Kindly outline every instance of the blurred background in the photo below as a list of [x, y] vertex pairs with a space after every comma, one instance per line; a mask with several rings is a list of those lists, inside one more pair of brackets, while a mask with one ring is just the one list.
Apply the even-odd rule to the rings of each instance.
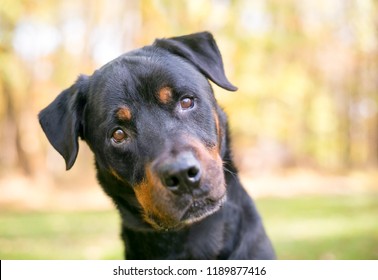
[[63, 90], [71, 85], [80, 73], [90, 75], [98, 67], [125, 52], [152, 43], [155, 38], [175, 36], [207, 30], [213, 33], [223, 56], [226, 72], [231, 82], [240, 88], [237, 92], [231, 93], [214, 86], [217, 98], [229, 116], [235, 158], [245, 187], [255, 199], [280, 259], [378, 259], [378, 2], [373, 0], [284, 0], [193, 0], [187, 1], [153, 0], [58, 0], [0, 0], [0, 259], [121, 259], [123, 250], [119, 237], [119, 219], [110, 200], [103, 194], [95, 179], [93, 157], [85, 143], [80, 143], [79, 157], [74, 167], [66, 173], [63, 158], [50, 146], [38, 123], [37, 114]]

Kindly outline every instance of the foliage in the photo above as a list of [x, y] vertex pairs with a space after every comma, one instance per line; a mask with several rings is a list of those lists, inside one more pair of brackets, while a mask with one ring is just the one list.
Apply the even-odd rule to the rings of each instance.
[[0, 171], [19, 168], [29, 175], [48, 169], [47, 165], [62, 160], [58, 157], [46, 158], [51, 150], [42, 134], [36, 118], [38, 111], [50, 102], [62, 90], [70, 85], [80, 73], [91, 74], [95, 68], [126, 51], [150, 43], [157, 37], [166, 37], [208, 29], [214, 34], [224, 57], [226, 71], [231, 80], [240, 88], [238, 93], [229, 94], [215, 87], [218, 98], [229, 114], [237, 152], [249, 149], [259, 153], [260, 157], [273, 158], [275, 154], [263, 148], [272, 145], [287, 156], [277, 160], [281, 166], [296, 165], [305, 165], [336, 169], [353, 167], [378, 166], [378, 84], [375, 79], [378, 75], [377, 2], [372, 0], [352, 1], [303, 1], [255, 0], [178, 1], [162, 0], [121, 1], [96, 1], [96, 5], [86, 0], [48, 1], [4, 0], [0, 6], [0, 128], [3, 132], [0, 137]]

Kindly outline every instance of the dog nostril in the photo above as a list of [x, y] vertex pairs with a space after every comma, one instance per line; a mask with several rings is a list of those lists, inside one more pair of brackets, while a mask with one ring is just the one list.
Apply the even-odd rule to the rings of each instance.
[[200, 162], [196, 159], [192, 153], [188, 152], [185, 152], [163, 160], [156, 163], [155, 171], [163, 186], [167, 187], [171, 191], [175, 193], [189, 193], [193, 191], [193, 189], [200, 187], [201, 177], [202, 175]]
[[189, 178], [193, 178], [196, 177], [199, 172], [199, 168], [196, 166], [191, 167], [190, 169], [188, 169], [187, 173]]
[[165, 185], [168, 187], [174, 187], [179, 185], [179, 179], [175, 176], [170, 176], [166, 178], [165, 181]]

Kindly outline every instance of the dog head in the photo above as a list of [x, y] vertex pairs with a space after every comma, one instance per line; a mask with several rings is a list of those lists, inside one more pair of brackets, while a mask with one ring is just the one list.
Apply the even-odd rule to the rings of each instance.
[[216, 102], [209, 80], [223, 88], [232, 91], [237, 90], [226, 78], [220, 53], [211, 33], [204, 32], [175, 38], [157, 40], [151, 45], [125, 54], [108, 63], [89, 76], [82, 75], [71, 87], [65, 90], [48, 106], [39, 115], [40, 123], [51, 144], [65, 159], [67, 170], [72, 167], [77, 156], [79, 146], [78, 141], [79, 137], [87, 142], [95, 156], [98, 178], [106, 193], [112, 197], [125, 219], [126, 226], [143, 227], [151, 227], [157, 230], [179, 228], [202, 219], [218, 210], [226, 198], [226, 191], [222, 158], [225, 148], [226, 118]]

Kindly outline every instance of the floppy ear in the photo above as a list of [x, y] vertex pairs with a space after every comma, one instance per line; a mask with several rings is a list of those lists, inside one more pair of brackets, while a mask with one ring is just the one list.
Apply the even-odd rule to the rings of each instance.
[[88, 89], [88, 77], [83, 75], [78, 78], [75, 84], [58, 95], [58, 97], [49, 105], [39, 113], [39, 121], [42, 128], [52, 146], [62, 155], [66, 163], [66, 170], [69, 170], [73, 165], [76, 159], [78, 152], [78, 138], [79, 136], [83, 138], [83, 121], [82, 117], [86, 102], [86, 93]]
[[194, 65], [209, 79], [222, 88], [232, 91], [236, 91], [238, 89], [229, 82], [225, 75], [222, 58], [216, 43], [211, 33], [207, 32], [202, 32], [183, 36], [170, 38], [168, 39], [159, 39], [154, 42], [154, 45], [167, 50], [172, 53], [183, 57]]

